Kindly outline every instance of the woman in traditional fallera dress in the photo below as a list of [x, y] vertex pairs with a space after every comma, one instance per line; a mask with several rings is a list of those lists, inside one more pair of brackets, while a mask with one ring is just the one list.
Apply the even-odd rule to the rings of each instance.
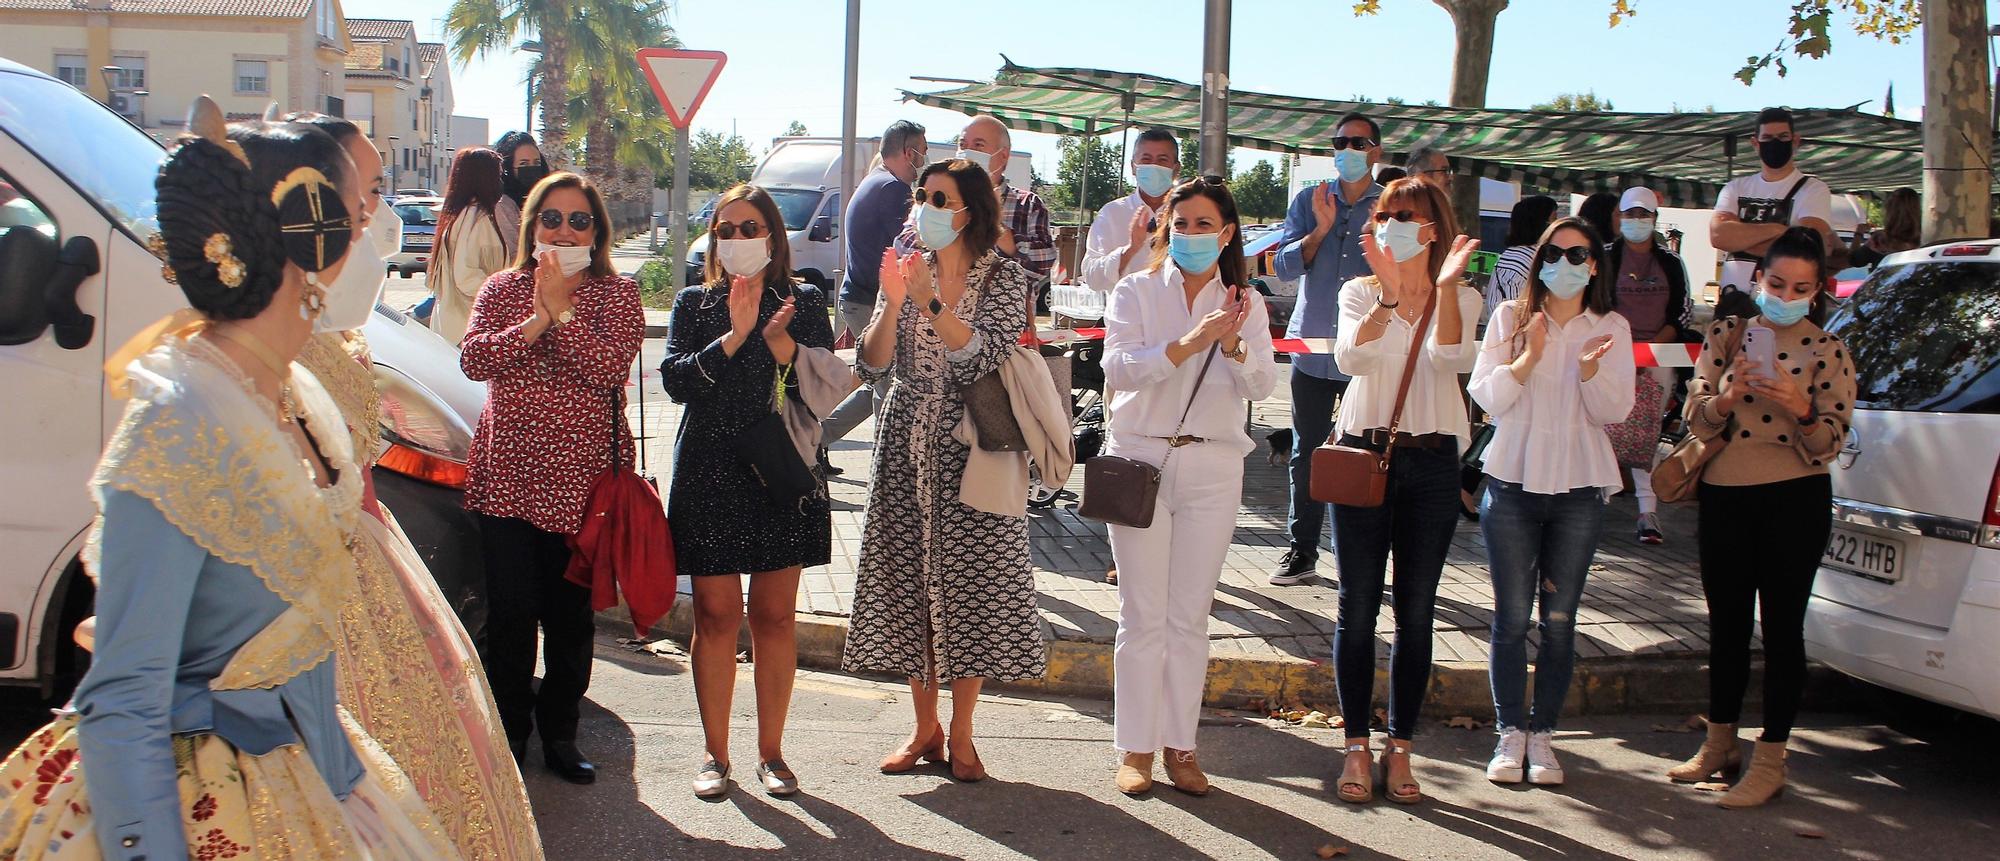
[[204, 97], [189, 120], [192, 131], [160, 170], [158, 249], [193, 307], [145, 331], [112, 359], [110, 383], [132, 399], [91, 484], [101, 512], [84, 550], [86, 567], [99, 581], [94, 661], [69, 708], [0, 764], [0, 858], [453, 858], [460, 856], [401, 770], [337, 704], [333, 657], [340, 627], [337, 614], [356, 586], [354, 549], [362, 542], [362, 470], [338, 408], [314, 374], [293, 362], [324, 310], [366, 280], [339, 277], [362, 230], [361, 186], [352, 161], [329, 136], [298, 124], [250, 124], [225, 131], [219, 109]]

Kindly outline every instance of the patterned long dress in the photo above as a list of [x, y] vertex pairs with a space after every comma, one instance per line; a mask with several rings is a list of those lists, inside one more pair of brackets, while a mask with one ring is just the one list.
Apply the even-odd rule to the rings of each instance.
[[1026, 519], [975, 511], [958, 499], [969, 450], [951, 434], [965, 414], [960, 390], [1001, 366], [1028, 324], [1026, 310], [1031, 276], [1017, 264], [991, 252], [973, 266], [954, 313], [974, 330], [971, 342], [951, 353], [909, 301], [898, 318], [896, 351], [888, 368], [872, 368], [857, 360], [856, 372], [865, 385], [891, 379], [885, 408], [877, 426], [873, 468], [852, 618], [842, 662], [847, 671], [875, 670], [940, 681], [977, 677], [1005, 681], [1043, 676], [1046, 662], [1029, 552]]

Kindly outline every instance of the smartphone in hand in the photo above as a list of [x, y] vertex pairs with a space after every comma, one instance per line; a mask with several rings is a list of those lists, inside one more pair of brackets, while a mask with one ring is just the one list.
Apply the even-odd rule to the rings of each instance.
[[1776, 365], [1776, 335], [1774, 331], [1764, 326], [1750, 326], [1745, 333], [1743, 341], [1743, 351], [1755, 372], [1775, 381], [1778, 376], [1778, 369]]

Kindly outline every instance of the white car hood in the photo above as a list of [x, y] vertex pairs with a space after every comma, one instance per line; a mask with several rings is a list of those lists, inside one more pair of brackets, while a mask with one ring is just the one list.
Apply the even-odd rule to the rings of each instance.
[[363, 331], [370, 344], [373, 360], [378, 364], [392, 368], [429, 389], [463, 419], [467, 428], [476, 427], [487, 397], [486, 387], [467, 378], [461, 370], [459, 351], [435, 332], [383, 304], [379, 304]]

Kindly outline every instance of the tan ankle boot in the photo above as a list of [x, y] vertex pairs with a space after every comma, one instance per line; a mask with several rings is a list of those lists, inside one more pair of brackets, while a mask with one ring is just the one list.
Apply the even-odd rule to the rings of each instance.
[[1148, 792], [1153, 786], [1152, 774], [1154, 759], [1154, 753], [1137, 753], [1129, 752], [1124, 755], [1116, 776], [1116, 783], [1119, 790], [1127, 795], [1138, 795]]
[[1723, 808], [1738, 809], [1760, 806], [1782, 794], [1786, 781], [1786, 743], [1758, 741], [1748, 770], [1744, 777], [1718, 801]]
[[1165, 750], [1165, 768], [1173, 787], [1177, 790], [1190, 795], [1201, 796], [1207, 794], [1210, 789], [1210, 783], [1198, 765], [1194, 751], [1183, 751], [1169, 748]]
[[1668, 770], [1666, 775], [1675, 781], [1693, 782], [1705, 780], [1719, 772], [1727, 776], [1741, 771], [1741, 753], [1735, 724], [1707, 723], [1707, 740], [1700, 749], [1687, 761]]

